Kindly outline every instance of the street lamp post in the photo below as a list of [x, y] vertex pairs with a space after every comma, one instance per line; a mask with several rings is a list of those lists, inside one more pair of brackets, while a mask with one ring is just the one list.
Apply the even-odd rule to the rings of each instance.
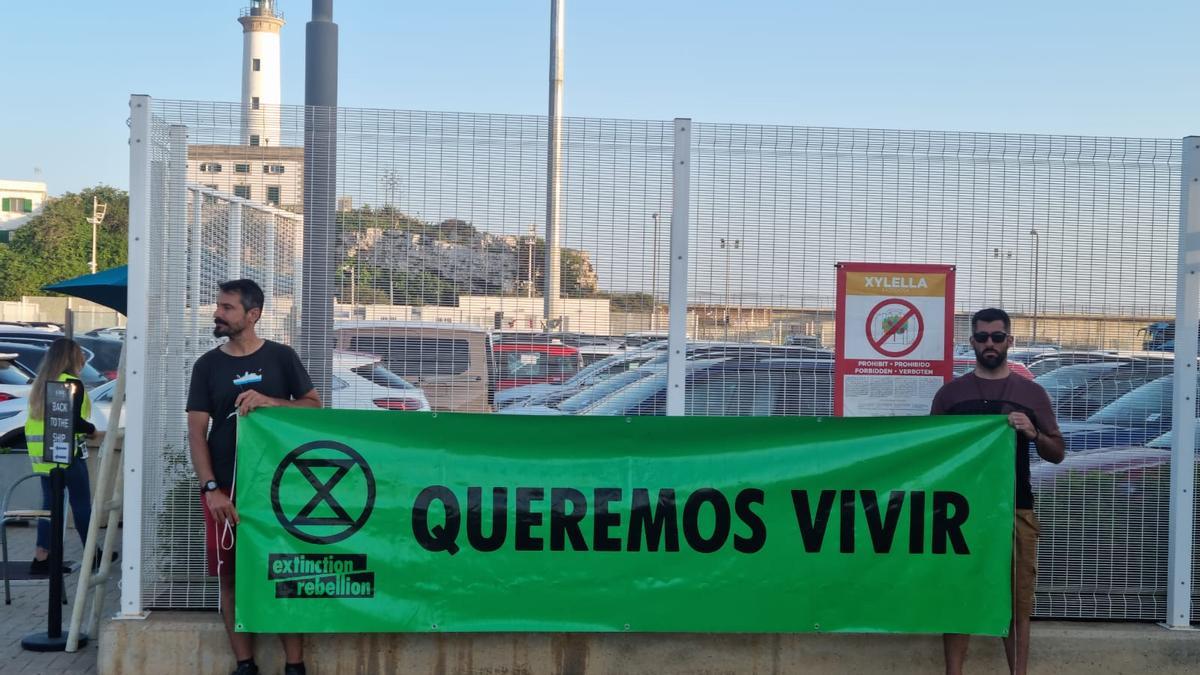
[[993, 257], [999, 260], [1000, 264], [999, 287], [999, 304], [1002, 309], [1004, 306], [1004, 263], [1005, 259], [1012, 259], [1013, 255], [1012, 251], [1003, 251], [999, 248], [994, 248], [993, 253]]
[[[392, 231], [396, 230], [396, 218], [395, 195], [396, 188], [401, 181], [395, 171], [388, 169], [382, 175], [381, 180], [387, 189], [387, 207]], [[394, 274], [394, 270], [390, 262], [387, 268], [389, 292], [389, 305], [395, 306]]]
[[660, 214], [656, 212], [651, 215], [654, 223], [653, 229], [652, 250], [652, 268], [651, 291], [651, 331], [656, 330], [657, 298], [657, 269], [658, 255], [657, 250]]
[[532, 299], [534, 284], [534, 248], [536, 236], [536, 227], [532, 222], [529, 226], [528, 251], [527, 263], [528, 269], [527, 292], [527, 297]]
[[724, 238], [720, 238], [720, 248], [726, 251], [725, 280], [725, 298], [724, 307], [725, 341], [729, 341], [730, 323], [730, 274], [731, 258], [733, 250], [741, 248], [741, 243], [740, 239], [736, 239], [728, 240]]
[[1040, 272], [1039, 257], [1039, 247], [1040, 239], [1039, 234], [1036, 228], [1030, 228], [1030, 234], [1033, 238], [1033, 290], [1031, 342], [1036, 346], [1038, 338], [1039, 285], [1039, 276]]
[[90, 271], [93, 275], [98, 271], [97, 250], [98, 228], [105, 218], [106, 214], [107, 204], [98, 202], [98, 198], [94, 196], [93, 203], [92, 216], [86, 220], [92, 225], [91, 258], [89, 264]]

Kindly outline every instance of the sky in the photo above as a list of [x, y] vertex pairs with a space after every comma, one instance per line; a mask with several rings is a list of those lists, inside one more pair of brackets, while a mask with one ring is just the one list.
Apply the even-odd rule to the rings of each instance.
[[[1195, 49], [1200, 2], [897, 2], [817, 3], [765, 0], [755, 3], [670, 0], [567, 1], [565, 115], [655, 120], [682, 117], [708, 122], [1179, 138], [1200, 132], [1200, 60]], [[5, 34], [0, 46], [8, 86], [0, 114], [0, 178], [45, 180], [52, 195], [101, 183], [128, 186], [128, 96], [136, 92], [167, 99], [236, 101], [240, 94], [241, 28], [236, 19], [246, 0], [66, 2], [4, 2]], [[340, 27], [339, 104], [347, 107], [537, 114], [547, 111], [550, 2], [510, 1], [413, 2], [340, 0], [333, 16]], [[312, 3], [283, 0], [283, 103], [303, 103], [304, 28]]]

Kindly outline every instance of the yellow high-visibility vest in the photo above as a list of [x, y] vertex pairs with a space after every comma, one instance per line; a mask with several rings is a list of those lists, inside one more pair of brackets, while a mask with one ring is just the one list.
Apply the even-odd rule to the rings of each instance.
[[[39, 474], [48, 475], [58, 464], [40, 461], [44, 450], [44, 417], [35, 418], [31, 415], [27, 415], [27, 419], [24, 427], [28, 452], [34, 472]], [[86, 445], [87, 434], [75, 433], [75, 449], [76, 457], [82, 456]], [[91, 408], [91, 401], [85, 390], [82, 405], [81, 417], [85, 419], [90, 418]], [[74, 381], [82, 388], [82, 382], [77, 377], [64, 373], [58, 377], [57, 381], [62, 382]]]

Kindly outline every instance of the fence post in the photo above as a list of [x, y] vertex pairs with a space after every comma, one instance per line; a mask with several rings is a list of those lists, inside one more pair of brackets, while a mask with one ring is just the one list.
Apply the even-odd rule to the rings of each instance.
[[691, 118], [675, 118], [674, 123], [673, 179], [672, 183], [673, 199], [670, 227], [669, 327], [668, 354], [667, 405], [666, 414], [670, 416], [682, 416], [685, 411], [687, 334], [688, 244], [689, 226]]
[[1180, 219], [1174, 366], [1171, 476], [1167, 611], [1166, 627], [1171, 628], [1189, 628], [1191, 613], [1193, 524], [1195, 468], [1195, 447], [1197, 375], [1197, 327], [1200, 320], [1200, 136], [1183, 138], [1180, 202]]
[[127, 361], [126, 366], [126, 432], [123, 452], [124, 462], [121, 603], [120, 618], [139, 618], [143, 616], [142, 587], [142, 539], [143, 469], [146, 395], [146, 345], [149, 306], [146, 301], [149, 281], [149, 264], [148, 235], [151, 225], [151, 210], [150, 169], [152, 140], [151, 97], [135, 94], [131, 99], [129, 228], [128, 235], [128, 308], [126, 336]]
[[230, 204], [229, 219], [227, 234], [227, 269], [226, 278], [230, 280], [242, 278], [242, 230], [243, 204], [240, 199], [234, 201]]
[[189, 230], [190, 240], [187, 253], [188, 257], [188, 280], [189, 314], [187, 342], [190, 354], [195, 354], [200, 348], [201, 307], [204, 303], [200, 297], [201, 289], [203, 245], [203, 211], [205, 196], [199, 188], [190, 189], [193, 197], [191, 230]]
[[168, 401], [185, 400], [189, 373], [184, 359], [188, 337], [183, 330], [187, 298], [186, 278], [181, 272], [187, 268], [188, 255], [187, 202], [186, 182], [188, 147], [188, 128], [184, 125], [174, 124], [169, 127], [169, 155], [166, 187], [168, 216], [164, 250], [167, 269], [172, 270], [166, 277], [162, 312], [169, 326], [174, 328], [166, 333], [167, 358], [165, 362], [168, 374], [166, 380]]

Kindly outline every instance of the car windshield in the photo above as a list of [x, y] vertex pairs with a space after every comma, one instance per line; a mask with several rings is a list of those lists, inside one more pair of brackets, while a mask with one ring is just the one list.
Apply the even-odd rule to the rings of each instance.
[[636, 368], [650, 360], [660, 350], [648, 349], [630, 353], [616, 354], [597, 361], [585, 367], [564, 383], [568, 386], [581, 385], [605, 380], [611, 377]]
[[581, 411], [591, 415], [623, 415], [631, 408], [641, 403], [666, 387], [667, 375], [666, 370], [656, 370], [653, 374], [636, 380], [624, 387], [610, 393], [592, 406]]
[[1109, 363], [1080, 364], [1062, 367], [1037, 377], [1036, 382], [1042, 386], [1052, 397], [1056, 394], [1071, 391], [1092, 381], [1116, 371], [1121, 367], [1122, 363], [1112, 362]]
[[648, 377], [660, 369], [637, 368], [613, 376], [585, 389], [553, 406], [564, 413], [576, 413], [590, 405], [642, 378]]
[[1171, 417], [1172, 393], [1173, 376], [1166, 376], [1148, 383], [1122, 396], [1090, 417], [1087, 422], [1120, 426], [1138, 425], [1150, 422], [1157, 422]]
[[563, 380], [577, 373], [579, 369], [579, 358], [577, 354], [565, 354], [549, 353], [544, 351], [519, 349], [517, 350], [501, 350], [497, 355], [497, 365], [499, 366], [501, 379], [550, 379]]
[[13, 361], [6, 359], [0, 359], [0, 384], [5, 385], [22, 385], [29, 384], [32, 380], [31, 376], [27, 373], [17, 364]]
[[378, 362], [363, 365], [351, 369], [352, 372], [368, 380], [377, 385], [388, 388], [406, 390], [416, 389], [416, 387], [389, 370]]
[[[635, 380], [623, 387], [614, 391], [591, 406], [578, 411], [583, 414], [592, 415], [623, 415], [630, 409], [642, 403], [666, 388], [667, 372], [666, 368], [655, 368], [650, 374]], [[706, 368], [723, 361], [725, 359], [707, 359], [688, 362], [688, 374], [696, 370]], [[666, 411], [655, 411], [660, 415]]]

